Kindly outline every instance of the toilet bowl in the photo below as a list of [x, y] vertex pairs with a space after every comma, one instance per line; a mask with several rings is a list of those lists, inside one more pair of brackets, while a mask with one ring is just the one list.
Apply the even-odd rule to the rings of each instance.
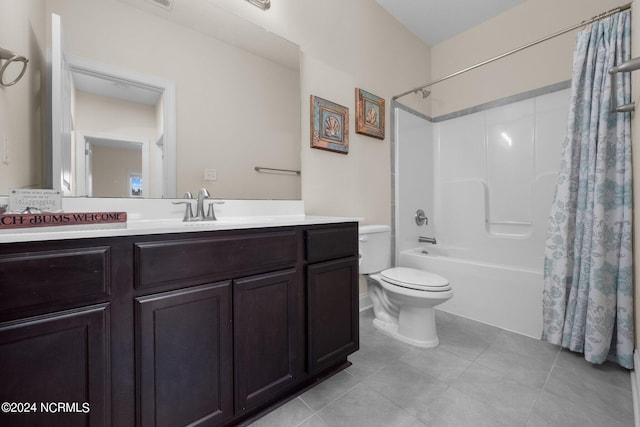
[[418, 347], [436, 347], [439, 343], [435, 319], [435, 307], [453, 297], [453, 290], [448, 280], [436, 274], [411, 268], [401, 267], [388, 268], [390, 264], [390, 228], [386, 226], [361, 226], [359, 230], [360, 252], [360, 273], [365, 275], [375, 314], [374, 325], [380, 331], [394, 338]]

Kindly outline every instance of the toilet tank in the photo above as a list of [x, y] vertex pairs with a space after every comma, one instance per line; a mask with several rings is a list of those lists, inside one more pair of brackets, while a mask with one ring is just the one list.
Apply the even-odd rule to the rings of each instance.
[[360, 259], [359, 270], [360, 274], [370, 274], [383, 271], [391, 266], [391, 252], [390, 227], [386, 225], [366, 225], [359, 227], [359, 251]]

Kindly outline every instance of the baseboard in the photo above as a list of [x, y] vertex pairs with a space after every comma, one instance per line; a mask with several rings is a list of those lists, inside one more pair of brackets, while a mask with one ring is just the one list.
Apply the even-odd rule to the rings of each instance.
[[634, 423], [635, 427], [640, 427], [640, 374], [637, 372], [640, 368], [640, 357], [638, 354], [638, 348], [634, 352], [634, 367], [635, 369], [631, 371], [630, 375], [631, 377], [632, 395], [634, 411]]
[[366, 310], [372, 307], [373, 303], [371, 299], [368, 294], [369, 293], [361, 293], [359, 297], [359, 311], [361, 312]]

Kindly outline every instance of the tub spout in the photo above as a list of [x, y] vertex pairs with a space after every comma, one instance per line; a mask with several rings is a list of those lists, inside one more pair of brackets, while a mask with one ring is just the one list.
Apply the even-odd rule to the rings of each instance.
[[437, 244], [436, 238], [434, 237], [427, 237], [419, 236], [418, 242], [423, 243]]

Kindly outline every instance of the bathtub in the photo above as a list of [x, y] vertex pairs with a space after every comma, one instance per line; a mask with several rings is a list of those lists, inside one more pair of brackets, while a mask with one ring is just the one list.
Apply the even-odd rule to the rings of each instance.
[[[399, 252], [398, 265], [432, 272], [449, 279], [454, 291], [453, 298], [437, 307], [444, 311], [539, 339], [542, 329], [542, 299], [543, 277], [542, 267], [540, 270], [467, 259], [456, 256], [455, 250], [435, 246], [433, 247], [412, 249]], [[422, 253], [426, 249], [428, 254]]]

